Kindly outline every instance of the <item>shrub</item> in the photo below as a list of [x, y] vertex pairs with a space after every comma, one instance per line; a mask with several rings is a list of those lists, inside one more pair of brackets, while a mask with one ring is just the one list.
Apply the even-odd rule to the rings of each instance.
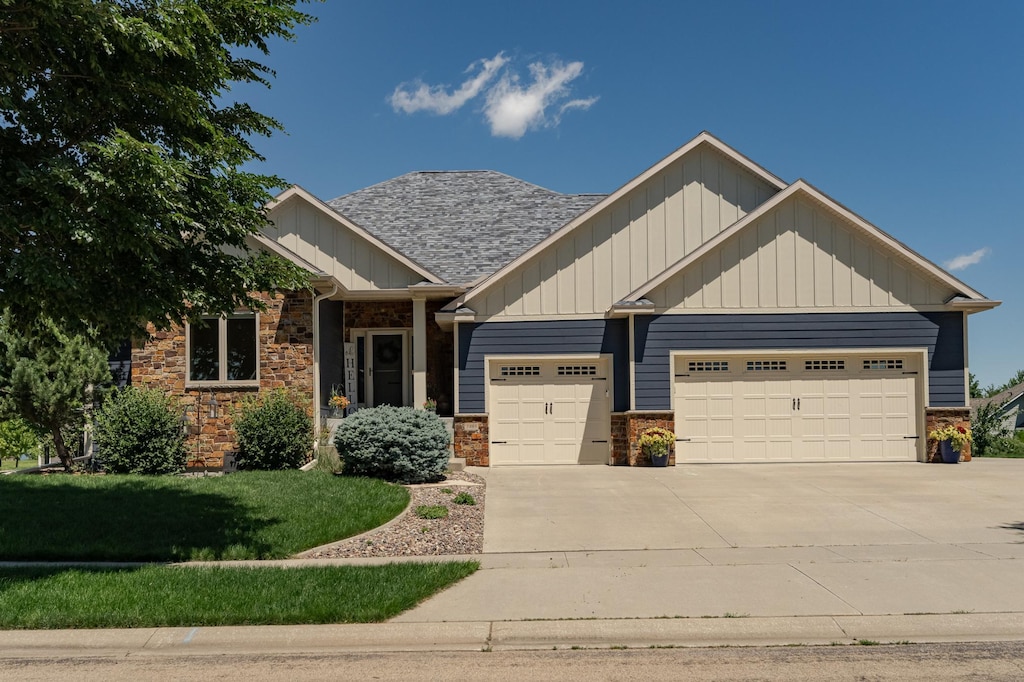
[[453, 499], [454, 504], [467, 505], [471, 505], [471, 506], [476, 504], [475, 498], [470, 494], [466, 492], [459, 492]]
[[416, 507], [415, 512], [420, 518], [427, 519], [439, 519], [447, 517], [449, 513], [447, 507], [440, 505], [422, 505]]
[[295, 403], [283, 389], [278, 389], [244, 401], [235, 414], [234, 425], [239, 444], [238, 469], [259, 470], [277, 470], [301, 467], [308, 459], [313, 447], [312, 420], [303, 409]]
[[1024, 431], [1016, 431], [1013, 435], [1001, 437], [993, 442], [985, 452], [985, 456], [1011, 458], [1024, 458]]
[[364, 408], [344, 419], [336, 430], [335, 443], [346, 475], [366, 476], [404, 483], [417, 483], [441, 480], [448, 465], [448, 434], [440, 418], [432, 412], [404, 407], [381, 406], [376, 408]]
[[1002, 404], [990, 403], [978, 408], [972, 418], [973, 443], [971, 455], [984, 456], [989, 454], [989, 449], [1002, 440], [1010, 433], [1003, 422], [1003, 416], [1001, 412]]
[[129, 386], [122, 390], [116, 390], [105, 399], [95, 418], [94, 436], [99, 449], [99, 456], [106, 470], [113, 473], [154, 474], [176, 473], [184, 469], [187, 453], [178, 404], [161, 391]]

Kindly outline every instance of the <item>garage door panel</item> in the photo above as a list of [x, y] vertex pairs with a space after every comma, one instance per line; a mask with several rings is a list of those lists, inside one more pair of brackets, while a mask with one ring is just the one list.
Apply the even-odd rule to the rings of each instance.
[[[692, 368], [712, 365], [714, 357], [676, 358], [675, 398], [677, 435], [681, 438], [676, 450], [678, 461], [808, 461], [916, 459], [916, 446], [917, 422], [918, 374], [902, 371], [913, 368], [916, 361], [900, 357], [868, 361], [854, 354], [838, 358], [833, 354], [773, 360], [769, 357], [729, 357], [727, 370], [700, 372]], [[718, 358], [720, 368], [726, 362]]]

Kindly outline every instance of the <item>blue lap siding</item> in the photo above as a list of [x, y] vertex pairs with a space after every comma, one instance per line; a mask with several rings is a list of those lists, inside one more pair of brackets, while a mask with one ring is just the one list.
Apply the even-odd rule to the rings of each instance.
[[686, 315], [637, 316], [635, 320], [635, 362], [636, 410], [670, 410], [672, 383], [669, 356], [670, 351], [701, 350], [742, 350], [858, 348], [928, 348], [929, 405], [933, 407], [965, 406], [964, 378], [963, 314], [957, 312], [916, 313], [911, 312], [890, 313], [849, 313]]
[[608, 353], [614, 356], [613, 369], [614, 411], [623, 411], [629, 408], [628, 339], [627, 323], [624, 319], [562, 320], [519, 322], [499, 322], [464, 324], [458, 326], [459, 413], [486, 413], [484, 385], [485, 356], [584, 354]]

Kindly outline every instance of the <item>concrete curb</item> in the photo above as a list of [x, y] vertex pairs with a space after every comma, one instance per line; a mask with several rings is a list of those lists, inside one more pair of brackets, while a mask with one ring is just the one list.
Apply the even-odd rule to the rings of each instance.
[[65, 656], [118, 656], [215, 655], [225, 653], [282, 654], [288, 653], [524, 650], [583, 648], [621, 648], [814, 645], [915, 642], [963, 642], [1024, 640], [1024, 613], [1016, 613], [738, 618], [583, 620], [423, 623], [117, 629], [96, 630], [0, 631], [0, 659]]

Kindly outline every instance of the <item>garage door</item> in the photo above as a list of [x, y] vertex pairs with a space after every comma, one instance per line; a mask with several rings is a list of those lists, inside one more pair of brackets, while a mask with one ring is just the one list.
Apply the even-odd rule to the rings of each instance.
[[863, 461], [916, 460], [918, 449], [917, 400], [920, 369], [914, 355], [792, 355], [778, 357], [760, 356], [675, 356], [674, 406], [677, 437], [677, 461]]
[[505, 362], [491, 361], [488, 402], [490, 440], [490, 462], [491, 466], [551, 464], [606, 464], [609, 457], [610, 425], [610, 389], [605, 362], [551, 361], [527, 361]]

